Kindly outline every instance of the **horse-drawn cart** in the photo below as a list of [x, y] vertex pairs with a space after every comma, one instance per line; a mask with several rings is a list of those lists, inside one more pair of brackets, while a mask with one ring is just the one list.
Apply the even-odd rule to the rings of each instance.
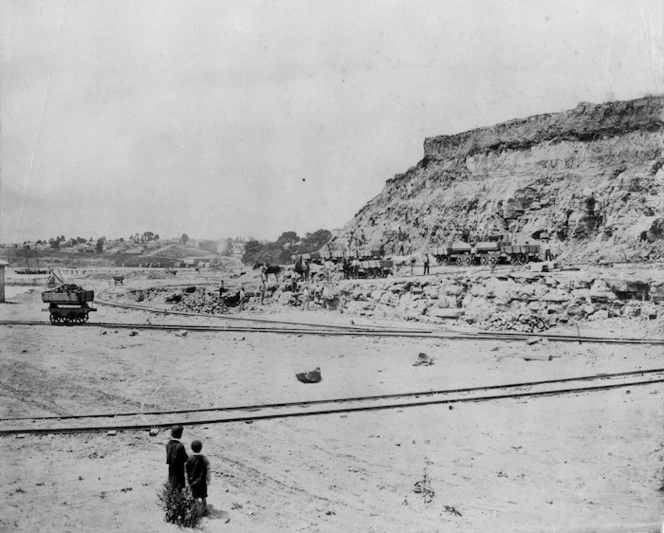
[[89, 313], [97, 310], [91, 307], [94, 298], [94, 291], [90, 290], [84, 290], [77, 286], [65, 285], [42, 293], [42, 301], [49, 304], [49, 307], [43, 310], [50, 312], [50, 320], [53, 325], [67, 325], [82, 324], [88, 321]]

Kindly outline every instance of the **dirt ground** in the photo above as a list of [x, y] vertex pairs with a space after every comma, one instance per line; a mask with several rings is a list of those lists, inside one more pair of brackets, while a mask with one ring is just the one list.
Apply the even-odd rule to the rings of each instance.
[[[214, 470], [208, 498], [213, 513], [201, 523], [204, 531], [324, 532], [537, 531], [657, 531], [664, 511], [664, 384], [562, 396], [423, 407], [185, 428], [184, 443], [200, 438]], [[195, 332], [179, 338], [173, 332], [82, 327], [0, 326], [0, 417], [229, 406], [466, 387], [662, 367], [662, 346], [549, 343], [526, 346], [524, 342], [419, 340], [415, 339]], [[177, 531], [164, 522], [155, 495], [166, 476], [164, 431], [153, 437], [143, 431], [123, 431], [114, 436], [91, 434], [1, 437], [0, 468], [6, 481], [0, 489], [0, 531]], [[217, 323], [217, 319], [170, 317], [100, 306], [90, 322]], [[9, 298], [12, 303], [0, 304], [0, 319], [46, 319], [38, 291]], [[271, 317], [313, 322], [349, 323], [349, 317], [337, 313], [278, 310]], [[301, 384], [294, 374], [320, 366], [324, 380], [316, 385]], [[613, 319], [592, 327], [604, 331], [635, 331], [625, 319]], [[428, 503], [412, 489], [426, 474], [436, 495]], [[558, 356], [550, 361], [524, 361], [520, 356], [526, 351]], [[435, 358], [432, 366], [412, 366], [421, 351]], [[86, 280], [83, 284], [102, 291], [107, 282]], [[154, 280], [132, 280], [136, 286], [154, 286]]]

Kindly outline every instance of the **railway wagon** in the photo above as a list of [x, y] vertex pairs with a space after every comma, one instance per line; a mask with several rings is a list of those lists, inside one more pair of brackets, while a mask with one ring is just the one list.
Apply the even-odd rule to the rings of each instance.
[[540, 245], [526, 244], [514, 245], [508, 242], [494, 241], [477, 242], [473, 245], [463, 242], [454, 242], [448, 246], [433, 248], [430, 253], [436, 258], [438, 264], [455, 264], [459, 266], [468, 266], [473, 264], [494, 265], [500, 262], [508, 262], [514, 265], [521, 265], [539, 259]]
[[331, 251], [317, 252], [316, 255], [323, 261], [327, 261], [338, 262], [343, 260], [348, 255], [344, 251], [336, 250]]
[[394, 262], [391, 260], [382, 259], [376, 260], [360, 261], [358, 273], [358, 277], [369, 278], [383, 278], [393, 273]]
[[82, 324], [88, 321], [90, 312], [97, 311], [91, 305], [94, 299], [94, 291], [90, 290], [82, 290], [78, 291], [65, 291], [61, 292], [49, 291], [42, 292], [42, 301], [50, 305], [43, 311], [49, 311], [50, 322], [55, 325], [69, 325]]

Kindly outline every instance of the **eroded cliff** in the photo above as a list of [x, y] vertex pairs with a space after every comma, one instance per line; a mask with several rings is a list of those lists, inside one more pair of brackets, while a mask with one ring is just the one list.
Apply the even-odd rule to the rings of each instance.
[[361, 209], [336, 240], [336, 246], [346, 245], [352, 233], [355, 245], [376, 245], [383, 241], [388, 252], [398, 253], [403, 242], [416, 251], [449, 241], [455, 233], [468, 231], [475, 236], [502, 234], [517, 242], [550, 238], [557, 253], [572, 258], [619, 260], [661, 256], [664, 248], [664, 97], [648, 97], [636, 100], [595, 105], [584, 103], [567, 112], [534, 116], [454, 135], [429, 138], [424, 141], [424, 157], [417, 165], [387, 181], [384, 190]]

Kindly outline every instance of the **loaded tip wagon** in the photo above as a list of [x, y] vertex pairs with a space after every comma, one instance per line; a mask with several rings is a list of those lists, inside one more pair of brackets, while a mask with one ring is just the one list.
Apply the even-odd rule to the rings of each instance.
[[88, 321], [89, 313], [97, 310], [91, 306], [94, 299], [94, 291], [90, 290], [85, 290], [76, 285], [69, 284], [65, 284], [42, 293], [42, 301], [50, 305], [43, 311], [50, 311], [50, 322], [55, 325], [67, 325], [82, 324]]

